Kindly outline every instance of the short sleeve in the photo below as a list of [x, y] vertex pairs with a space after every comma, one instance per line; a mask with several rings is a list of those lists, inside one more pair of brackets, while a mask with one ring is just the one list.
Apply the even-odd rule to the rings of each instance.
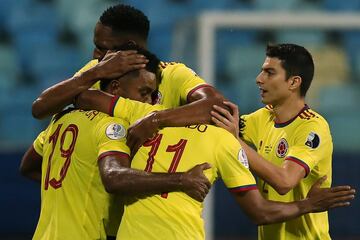
[[106, 117], [97, 123], [95, 128], [94, 135], [95, 143], [98, 149], [98, 158], [99, 160], [106, 156], [111, 155], [120, 155], [128, 157], [131, 152], [126, 144], [126, 133], [128, 128], [128, 124], [124, 121], [120, 119], [111, 117]]
[[236, 192], [245, 191], [249, 190], [256, 189], [256, 182], [254, 177], [250, 171], [248, 161], [245, 152], [241, 147], [240, 143], [228, 132], [222, 134], [221, 140], [216, 150], [216, 163], [219, 174], [224, 182], [227, 188], [232, 192]]
[[191, 69], [183, 64], [176, 64], [173, 68], [169, 74], [171, 75], [170, 80], [171, 78], [171, 91], [170, 91], [172, 95], [180, 97], [180, 101], [183, 105], [184, 104], [188, 102], [188, 98], [193, 92], [202, 87], [208, 86], [204, 80], [200, 77]]
[[77, 76], [93, 67], [99, 62], [97, 61], [99, 60], [95, 59], [90, 61], [89, 62], [74, 74], [74, 76]]
[[[78, 71], [73, 75], [76, 76], [77, 76], [86, 71], [90, 69], [95, 66], [98, 62], [98, 61], [99, 60], [95, 59], [90, 61]], [[92, 87], [92, 88], [100, 90], [100, 81], [97, 81]]]
[[157, 111], [164, 110], [165, 108], [164, 106], [160, 105], [152, 105], [120, 97], [115, 97], [112, 102], [112, 106], [110, 106], [110, 114], [115, 117], [124, 119], [125, 120], [130, 123], [130, 125], [152, 112]]
[[47, 130], [45, 130], [41, 132], [37, 137], [33, 143], [33, 146], [36, 152], [37, 153], [41, 156], [43, 156], [43, 147], [44, 145], [47, 132]]
[[296, 130], [294, 142], [290, 147], [286, 159], [287, 160], [293, 161], [303, 166], [306, 172], [306, 175], [318, 164], [320, 160], [326, 158], [327, 156], [331, 157], [333, 146], [331, 135], [327, 124], [323, 124], [320, 122], [309, 122]]

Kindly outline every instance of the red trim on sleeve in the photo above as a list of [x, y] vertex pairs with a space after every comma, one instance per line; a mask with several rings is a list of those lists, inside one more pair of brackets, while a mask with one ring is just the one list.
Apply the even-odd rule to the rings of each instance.
[[121, 96], [116, 96], [117, 95], [113, 96], [113, 97], [109, 106], [109, 110], [108, 114], [111, 116], [113, 116], [115, 106], [120, 97]]
[[214, 87], [208, 84], [200, 84], [202, 85], [197, 85], [199, 86], [195, 87], [191, 90], [189, 92], [187, 96], [187, 103], [189, 103], [189, 97], [196, 91], [202, 88], [207, 87]]
[[256, 184], [252, 184], [254, 185], [248, 185], [232, 188], [227, 189], [231, 192], [235, 193], [236, 192], [243, 192], [251, 190], [253, 190], [257, 189], [257, 188]]
[[109, 152], [105, 152], [98, 156], [98, 161], [99, 161], [105, 157], [113, 155], [117, 155], [122, 158], [129, 158], [131, 157], [127, 154], [123, 152], [113, 151], [107, 151]]
[[305, 173], [306, 173], [304, 178], [307, 177], [308, 173], [309, 175], [310, 170], [309, 166], [303, 161], [295, 157], [289, 156], [284, 159], [290, 161], [291, 161], [296, 163], [303, 167], [305, 171]]

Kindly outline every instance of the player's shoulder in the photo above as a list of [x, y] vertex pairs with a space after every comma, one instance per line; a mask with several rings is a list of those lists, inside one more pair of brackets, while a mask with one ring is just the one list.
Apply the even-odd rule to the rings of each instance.
[[206, 125], [208, 128], [209, 134], [211, 134], [213, 139], [216, 139], [219, 143], [224, 144], [228, 144], [232, 142], [235, 143], [239, 142], [238, 141], [230, 132], [220, 127], [219, 127], [212, 125]]
[[82, 68], [75, 73], [75, 77], [76, 76], [90, 69], [95, 66], [98, 62], [98, 60], [96, 59], [92, 59], [94, 60], [91, 60], [85, 64]]
[[109, 117], [109, 115], [96, 110], [84, 110], [78, 109], [70, 108], [66, 110], [57, 114], [53, 117], [52, 122], [58, 122], [56, 121], [66, 122], [76, 122], [85, 125], [90, 124], [88, 125], [93, 125]]
[[300, 113], [296, 121], [297, 121], [294, 126], [296, 129], [296, 133], [293, 135], [301, 134], [305, 132], [315, 133], [323, 137], [327, 136], [331, 137], [330, 128], [328, 123], [324, 117], [322, 116], [317, 112], [309, 108], [306, 108], [305, 110]]
[[120, 124], [127, 127], [130, 124], [127, 121], [121, 118], [115, 117], [109, 115], [104, 113], [100, 113], [97, 120], [97, 124], [101, 126], [109, 123], [112, 124], [110, 123]]
[[267, 105], [251, 113], [242, 115], [242, 118], [246, 120], [247, 119], [257, 119], [266, 118], [266, 119], [270, 117], [271, 119], [273, 116], [273, 107], [271, 105]]
[[79, 109], [69, 108], [53, 116], [52, 121], [51, 119], [50, 127], [51, 129], [55, 128], [55, 129], [59, 127], [60, 125], [64, 127], [69, 128], [69, 127], [78, 129], [81, 132], [87, 132], [91, 133], [96, 127], [97, 125], [101, 120], [102, 119], [106, 117], [106, 114], [100, 112], [95, 110], [91, 110], [87, 111]]
[[120, 118], [113, 117], [103, 113], [102, 114], [98, 119], [97, 123], [94, 125], [93, 130], [94, 134], [96, 134], [96, 136], [104, 136], [104, 134], [109, 138], [113, 140], [118, 140], [125, 137], [129, 126], [128, 122]]
[[197, 76], [197, 75], [194, 70], [187, 66], [183, 63], [177, 62], [165, 62], [161, 61], [159, 65], [159, 72], [161, 75], [163, 77], [175, 73], [173, 72], [180, 73], [191, 73]]
[[166, 71], [170, 71], [177, 68], [182, 67], [186, 67], [186, 65], [182, 63], [178, 62], [170, 62], [160, 61], [159, 66], [159, 70], [162, 72]]
[[298, 118], [304, 124], [308, 125], [323, 126], [328, 127], [328, 123], [324, 117], [320, 114], [314, 110], [309, 107], [307, 107], [299, 114]]
[[92, 67], [96, 65], [99, 61], [97, 59], [93, 59], [89, 61], [85, 66]]
[[97, 59], [93, 59], [89, 61], [80, 69], [83, 71], [87, 70], [93, 67], [97, 64], [98, 64], [99, 61]]

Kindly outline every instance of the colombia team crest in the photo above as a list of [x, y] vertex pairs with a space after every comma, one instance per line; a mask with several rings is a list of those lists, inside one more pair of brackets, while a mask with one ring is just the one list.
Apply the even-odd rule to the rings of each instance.
[[285, 138], [281, 138], [277, 146], [276, 153], [276, 155], [280, 158], [284, 158], [286, 155], [288, 151], [288, 149], [289, 147], [287, 142]]

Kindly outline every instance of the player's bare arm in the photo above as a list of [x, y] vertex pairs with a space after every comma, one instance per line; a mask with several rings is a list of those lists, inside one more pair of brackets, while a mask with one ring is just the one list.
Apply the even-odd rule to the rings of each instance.
[[258, 176], [268, 183], [280, 194], [285, 194], [295, 187], [301, 180], [305, 177], [306, 173], [303, 167], [293, 162], [289, 161], [285, 161], [281, 167], [275, 165], [271, 163], [265, 159], [252, 148], [245, 143], [239, 136], [239, 111], [237, 105], [230, 102], [225, 102], [225, 104], [232, 110], [232, 114], [228, 110], [218, 106], [214, 106], [214, 111], [212, 111], [213, 120], [217, 126], [221, 127], [227, 130], [237, 137], [240, 143], [244, 149], [246, 153], [249, 160], [251, 170], [255, 172]]
[[24, 155], [21, 162], [20, 167], [19, 169], [21, 174], [26, 177], [40, 183], [41, 181], [41, 174], [42, 156], [39, 155], [32, 146], [32, 144]]
[[297, 217], [303, 214], [326, 211], [333, 208], [349, 206], [351, 201], [355, 196], [355, 189], [353, 189], [349, 186], [340, 186], [329, 188], [320, 188], [320, 186], [327, 177], [322, 177], [313, 185], [308, 194], [306, 199], [288, 203], [278, 202], [266, 200], [263, 198], [258, 190], [250, 190], [245, 192], [233, 193], [236, 200], [246, 214], [258, 225], [262, 225], [286, 221]]
[[205, 123], [206, 124], [211, 124], [211, 115], [210, 113], [213, 105], [216, 104], [226, 107], [223, 103], [225, 97], [214, 88], [210, 86], [206, 87], [203, 87], [195, 91], [189, 95], [187, 104], [176, 108], [156, 112], [150, 116], [139, 121], [128, 130], [127, 143], [133, 153], [135, 153], [144, 142], [155, 134], [160, 128], [167, 127], [180, 127], [195, 124]]
[[43, 91], [39, 97], [33, 102], [32, 109], [32, 113], [35, 118], [41, 119], [52, 115], [61, 111], [66, 106], [72, 103], [75, 97], [82, 92], [88, 89], [96, 82], [100, 79], [110, 79], [119, 77], [125, 73], [137, 69], [144, 68], [147, 61], [147, 59], [142, 55], [133, 50], [126, 51], [108, 52], [101, 62], [100, 62], [92, 68], [76, 76], [72, 77], [57, 84]]
[[[128, 130], [127, 140], [127, 144], [133, 152], [134, 154], [142, 144], [148, 139], [154, 136], [158, 129], [165, 127], [177, 127], [201, 123], [212, 123], [210, 113], [213, 105], [215, 104], [223, 107], [227, 106], [223, 104], [224, 98], [214, 87], [209, 86], [198, 89], [191, 94], [188, 99], [189, 100], [188, 104], [181, 106], [177, 108], [160, 111], [150, 115], [135, 124]], [[113, 96], [104, 92], [92, 90], [88, 90], [80, 94], [76, 102], [77, 107], [84, 109], [92, 109], [111, 114], [109, 111], [112, 107]]]
[[123, 195], [140, 197], [144, 197], [155, 194], [159, 194], [167, 192], [181, 191], [198, 201], [202, 202], [206, 196], [211, 186], [211, 184], [203, 173], [203, 171], [211, 167], [207, 162], [196, 166], [188, 171], [183, 173], [151, 173], [130, 168], [130, 159], [126, 156], [111, 155], [99, 160], [99, 168], [101, 177], [106, 190], [110, 193], [117, 193]]

